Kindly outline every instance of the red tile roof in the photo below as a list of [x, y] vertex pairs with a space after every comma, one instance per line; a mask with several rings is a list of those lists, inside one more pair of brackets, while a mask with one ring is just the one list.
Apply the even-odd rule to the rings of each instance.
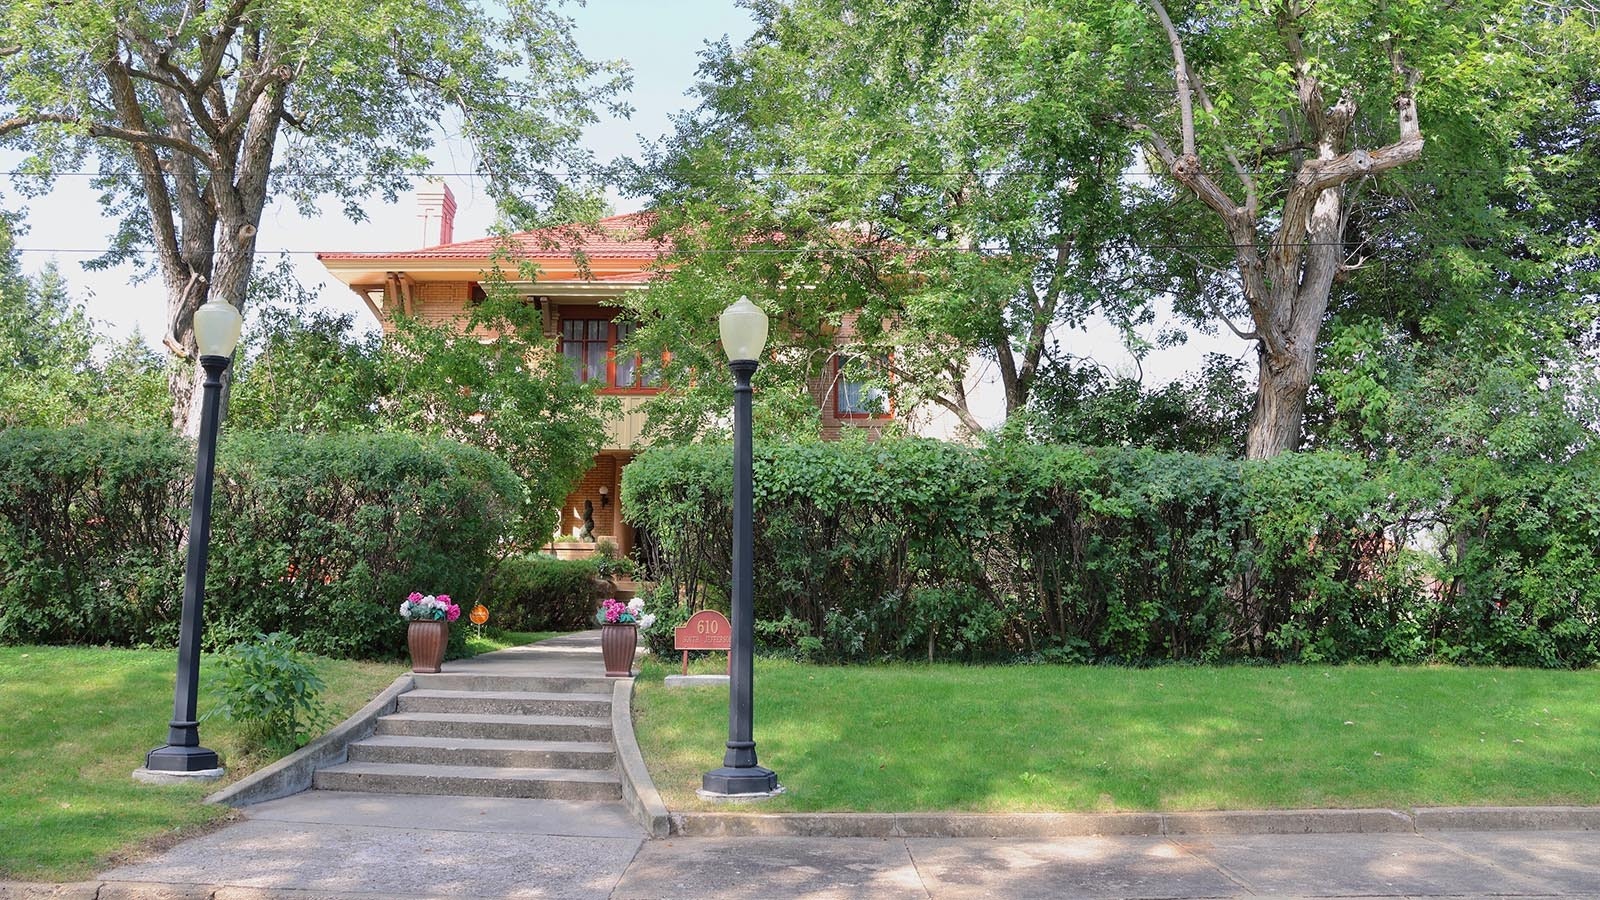
[[[524, 259], [551, 259], [570, 258], [576, 248], [592, 259], [654, 259], [665, 251], [665, 244], [643, 236], [652, 216], [647, 213], [631, 213], [602, 219], [593, 226], [562, 226], [523, 232], [507, 236]], [[502, 239], [498, 236], [398, 252], [325, 252], [316, 254], [319, 260], [488, 260]]]

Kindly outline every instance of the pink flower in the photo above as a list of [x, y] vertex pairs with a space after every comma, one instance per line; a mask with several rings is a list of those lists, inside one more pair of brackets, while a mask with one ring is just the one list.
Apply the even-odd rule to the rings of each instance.
[[445, 594], [437, 594], [437, 599], [447, 604], [452, 604], [451, 598]]
[[616, 604], [608, 602], [605, 609], [605, 618], [608, 623], [615, 623], [619, 620], [620, 614]]
[[418, 592], [412, 592], [407, 599], [413, 603], [422, 599], [423, 595]]
[[460, 606], [453, 604], [449, 606], [446, 618], [448, 622], [453, 622], [457, 620], [461, 613]]

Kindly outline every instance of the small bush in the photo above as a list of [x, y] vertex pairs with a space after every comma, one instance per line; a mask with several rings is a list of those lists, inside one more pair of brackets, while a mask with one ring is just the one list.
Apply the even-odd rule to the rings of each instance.
[[264, 750], [278, 757], [304, 746], [332, 718], [318, 697], [325, 685], [306, 656], [299, 651], [294, 638], [279, 632], [237, 644], [221, 656], [216, 713], [241, 725], [241, 734], [247, 753]]
[[591, 627], [599, 599], [601, 561], [597, 559], [562, 560], [544, 555], [530, 554], [510, 557], [503, 561], [491, 579], [487, 604], [496, 625], [511, 630], [567, 630]]
[[[660, 659], [667, 661], [677, 661], [681, 659], [681, 651], [676, 650], [674, 629], [683, 625], [696, 610], [686, 604], [678, 602], [670, 587], [662, 584], [645, 596], [646, 609], [657, 616], [655, 623], [642, 634], [648, 651]], [[691, 652], [691, 658], [699, 657], [699, 653]]]

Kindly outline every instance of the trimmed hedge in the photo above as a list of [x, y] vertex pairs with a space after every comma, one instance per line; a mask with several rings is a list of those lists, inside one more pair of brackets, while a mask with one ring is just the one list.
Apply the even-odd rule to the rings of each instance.
[[[1288, 454], [1263, 463], [1145, 450], [999, 443], [979, 450], [924, 440], [888, 440], [871, 445], [821, 444], [758, 447], [755, 464], [757, 615], [780, 653], [835, 660], [893, 658], [1024, 659], [1129, 662], [1220, 659], [1445, 661], [1575, 667], [1600, 661], [1600, 472], [1593, 460], [1512, 465], [1479, 458], [1376, 464], [1332, 453]], [[624, 470], [623, 508], [654, 537], [653, 572], [686, 607], [725, 606], [729, 565], [730, 454], [725, 445], [651, 449]]]
[[[524, 489], [508, 466], [484, 451], [447, 441], [400, 436], [252, 434], [226, 434], [219, 445], [205, 611], [205, 646], [222, 647], [267, 631], [293, 634], [305, 651], [340, 657], [390, 657], [405, 646], [396, 604], [413, 590], [475, 597], [500, 540], [514, 525]], [[0, 643], [175, 644], [180, 608], [193, 450], [169, 433], [78, 427], [74, 429], [14, 429], [0, 434]]]
[[531, 554], [511, 557], [504, 560], [491, 578], [487, 601], [494, 624], [505, 629], [523, 631], [558, 630], [575, 630], [594, 627], [594, 614], [599, 605], [599, 596], [601, 561], [596, 559], [561, 560], [550, 556]]

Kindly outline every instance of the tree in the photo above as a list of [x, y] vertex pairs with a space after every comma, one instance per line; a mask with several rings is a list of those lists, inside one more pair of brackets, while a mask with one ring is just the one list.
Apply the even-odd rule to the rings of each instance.
[[652, 358], [662, 349], [675, 354], [667, 375], [680, 390], [659, 402], [691, 433], [715, 416], [721, 402], [700, 402], [695, 391], [722, 391], [721, 380], [691, 379], [691, 369], [717, 363], [712, 322], [719, 305], [747, 293], [774, 312], [774, 357], [763, 370], [764, 400], [801, 420], [816, 413], [801, 387], [808, 378], [832, 374], [831, 361], [846, 352], [905, 409], [929, 403], [945, 409], [975, 433], [985, 430], [967, 397], [968, 358], [976, 353], [994, 361], [1009, 414], [1025, 407], [1036, 380], [1058, 360], [1059, 332], [1098, 312], [1125, 323], [1150, 296], [1125, 237], [1127, 205], [1120, 176], [1132, 144], [1125, 132], [1097, 127], [1091, 116], [1119, 93], [1095, 34], [1058, 6], [1009, 0], [951, 3], [803, 0], [755, 5], [757, 31], [745, 46], [712, 45], [701, 68], [700, 107], [678, 119], [676, 134], [652, 150], [633, 172], [633, 191], [652, 197], [657, 232], [672, 241], [671, 277], [629, 303], [646, 323], [636, 342]]
[[[589, 208], [580, 188], [591, 165], [576, 142], [594, 104], [611, 101], [626, 80], [620, 63], [596, 65], [578, 53], [568, 21], [546, 0], [508, 0], [498, 18], [468, 0], [261, 0], [65, 3], [54, 0], [12, 0], [0, 13], [0, 144], [29, 152], [25, 168], [41, 176], [30, 188], [45, 190], [53, 173], [97, 161], [108, 209], [123, 218], [102, 266], [150, 251], [168, 296], [168, 348], [182, 359], [195, 357], [192, 312], [213, 295], [242, 309], [253, 267], [262, 212], [272, 195], [282, 191], [309, 215], [318, 197], [335, 196], [353, 220], [363, 218], [362, 200], [375, 192], [391, 199], [427, 161], [425, 153], [452, 110], [496, 201], [525, 221], [548, 209], [562, 219], [568, 205]], [[191, 433], [198, 422], [198, 373], [173, 376], [173, 424]]]
[[[230, 402], [230, 423], [234, 428], [309, 433], [352, 431], [404, 433], [446, 437], [487, 449], [508, 463], [528, 488], [523, 533], [543, 541], [555, 525], [552, 515], [599, 451], [604, 432], [602, 417], [608, 410], [589, 387], [578, 383], [528, 310], [490, 283], [490, 296], [464, 328], [399, 318], [389, 335], [356, 331], [353, 316], [313, 309], [314, 296], [297, 285], [284, 267], [259, 276], [252, 294], [258, 312], [246, 332]], [[484, 328], [498, 335], [493, 340], [479, 339]]]
[[[1494, 181], [1515, 169], [1517, 127], [1563, 103], [1562, 32], [1592, 34], [1594, 13], [1579, 3], [1526, 4], [1279, 0], [1260, 6], [1203, 0], [1169, 7], [1160, 0], [1145, 0], [1147, 26], [1131, 42], [1130, 71], [1147, 73], [1141, 85], [1157, 91], [1157, 58], [1168, 62], [1172, 101], [1108, 115], [1141, 135], [1152, 158], [1182, 189], [1175, 201], [1197, 200], [1206, 216], [1182, 215], [1171, 235], [1197, 245], [1194, 264], [1216, 275], [1228, 268], [1230, 285], [1201, 276], [1189, 302], [1258, 345], [1258, 385], [1245, 453], [1255, 459], [1299, 447], [1308, 391], [1316, 379], [1321, 333], [1343, 282], [1378, 279], [1414, 313], [1428, 292], [1416, 290], [1433, 262], [1471, 257], [1506, 233], [1486, 210]], [[1482, 316], [1485, 297], [1458, 293], [1456, 313]], [[1226, 247], [1228, 262], [1201, 249], [1210, 242]], [[1424, 161], [1424, 119], [1433, 135]], [[1394, 308], [1376, 315], [1395, 322]], [[1241, 312], [1249, 324], [1233, 324]]]
[[1372, 258], [1335, 289], [1321, 351], [1329, 365], [1320, 366], [1308, 409], [1307, 440], [1370, 455], [1450, 452], [1507, 458], [1514, 453], [1504, 435], [1542, 422], [1552, 436], [1534, 456], [1560, 459], [1588, 444], [1600, 422], [1590, 408], [1595, 390], [1590, 372], [1600, 294], [1600, 78], [1600, 9], [1584, 14], [1548, 5], [1496, 22], [1509, 48], [1429, 117], [1434, 162], [1371, 185], [1350, 217], [1347, 240]]
[[80, 302], [73, 301], [67, 284], [52, 264], [32, 278], [22, 274], [13, 240], [15, 218], [0, 212], [0, 427], [73, 425], [110, 422], [150, 427], [159, 425], [164, 418], [166, 367], [138, 334], [113, 342], [100, 333]]

